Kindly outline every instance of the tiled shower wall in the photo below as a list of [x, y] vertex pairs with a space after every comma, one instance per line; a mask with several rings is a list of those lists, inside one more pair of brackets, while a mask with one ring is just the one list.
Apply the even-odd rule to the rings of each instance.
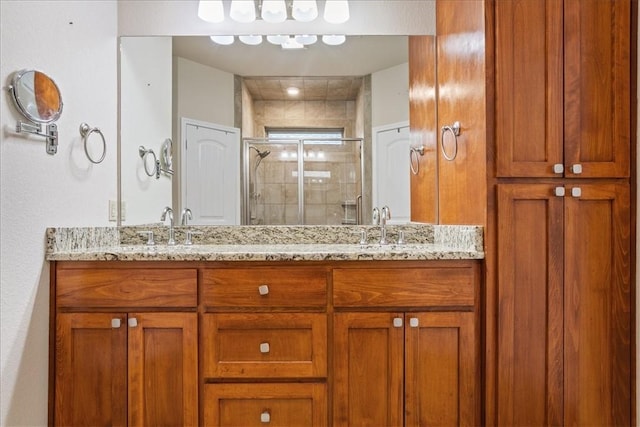
[[[307, 150], [305, 171], [324, 172], [324, 177], [305, 177], [305, 224], [341, 224], [355, 220], [355, 209], [353, 205], [356, 197], [360, 193], [361, 171], [358, 145], [354, 143], [347, 147], [326, 145], [321, 147], [315, 146]], [[265, 137], [265, 128], [343, 128], [345, 138], [355, 137], [355, 126], [359, 112], [354, 101], [254, 101], [253, 105], [255, 137]], [[256, 219], [255, 223], [274, 224], [296, 224], [298, 215], [297, 160], [284, 157], [281, 148], [273, 146], [268, 148], [272, 153], [263, 160], [257, 171], [258, 178]], [[320, 150], [324, 157], [320, 158]]]

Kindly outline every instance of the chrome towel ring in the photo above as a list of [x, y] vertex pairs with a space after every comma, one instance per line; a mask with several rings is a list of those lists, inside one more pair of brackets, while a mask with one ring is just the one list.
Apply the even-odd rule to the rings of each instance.
[[418, 155], [423, 156], [425, 151], [424, 145], [417, 147], [410, 147], [410, 168], [413, 175], [418, 175], [420, 167], [420, 161]]
[[[143, 161], [145, 173], [150, 177], [155, 176], [158, 180], [160, 176], [160, 163], [155, 153], [152, 149], [147, 149], [143, 146], [139, 146], [139, 155]], [[153, 159], [153, 169], [149, 172], [148, 163], [146, 159], [147, 155], [151, 155]]]
[[[84, 142], [84, 150], [87, 157], [92, 163], [97, 164], [101, 163], [104, 159], [106, 154], [106, 141], [104, 136], [102, 132], [99, 128], [95, 127], [91, 127], [86, 123], [81, 123], [79, 130]], [[97, 133], [101, 137], [102, 143], [102, 154], [98, 160], [95, 160], [89, 153], [87, 146], [89, 137], [93, 133]]]
[[[453, 124], [449, 125], [442, 126], [441, 131], [441, 151], [445, 159], [449, 161], [453, 161], [457, 157], [458, 145], [458, 137], [460, 133], [461, 126], [459, 121], [455, 121]], [[447, 132], [451, 132], [454, 137], [453, 155], [448, 155], [445, 149], [444, 142], [444, 137]]]

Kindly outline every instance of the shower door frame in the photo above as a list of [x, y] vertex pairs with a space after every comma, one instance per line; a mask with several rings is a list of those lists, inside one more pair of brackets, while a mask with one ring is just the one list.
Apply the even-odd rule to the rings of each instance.
[[298, 220], [296, 225], [305, 225], [304, 216], [305, 212], [304, 189], [304, 152], [305, 142], [323, 141], [332, 142], [360, 142], [360, 149], [359, 162], [360, 172], [359, 195], [356, 196], [356, 211], [360, 213], [356, 215], [356, 225], [361, 225], [362, 221], [362, 203], [364, 188], [364, 156], [362, 152], [364, 149], [364, 138], [329, 138], [325, 139], [317, 138], [296, 139], [292, 138], [286, 139], [264, 138], [245, 137], [241, 139], [242, 161], [242, 184], [243, 194], [241, 198], [242, 204], [242, 211], [243, 225], [251, 225], [251, 211], [250, 200], [251, 196], [249, 191], [250, 177], [249, 171], [251, 155], [249, 155], [250, 145], [273, 144], [283, 144], [292, 145], [297, 144], [297, 159], [298, 177], [297, 182], [298, 204]]

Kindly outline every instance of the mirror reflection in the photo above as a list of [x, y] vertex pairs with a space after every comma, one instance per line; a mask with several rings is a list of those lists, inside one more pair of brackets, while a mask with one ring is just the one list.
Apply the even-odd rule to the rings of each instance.
[[22, 70], [14, 74], [12, 81], [11, 92], [15, 105], [24, 116], [32, 122], [41, 123], [49, 123], [57, 120], [61, 114], [62, 110], [62, 104], [61, 95], [57, 85], [51, 78], [44, 73], [34, 70]]
[[[284, 52], [280, 47], [264, 43], [257, 47], [236, 42], [233, 46], [215, 45], [208, 37], [184, 36], [180, 37], [121, 37], [121, 198], [126, 213], [122, 225], [157, 223], [165, 206], [171, 206], [176, 212], [188, 207], [193, 213], [192, 224], [331, 224], [369, 222], [372, 205], [387, 202], [376, 199], [380, 185], [400, 196], [397, 218], [408, 217], [409, 134], [408, 130], [408, 44], [406, 36], [352, 36], [341, 46], [312, 45], [300, 52]], [[140, 144], [160, 153], [167, 138], [173, 139], [173, 175], [163, 174], [157, 179], [148, 177], [138, 151]], [[327, 130], [339, 132], [340, 145], [296, 145], [294, 141], [272, 141], [274, 132], [305, 132]], [[304, 200], [324, 203], [321, 213], [298, 206]], [[375, 158], [378, 164], [386, 158], [389, 163], [382, 174], [373, 167]], [[401, 134], [404, 139], [381, 137], [385, 132]], [[293, 98], [286, 91], [294, 86], [299, 93]], [[304, 170], [298, 187], [297, 170]], [[299, 152], [303, 158], [284, 157]], [[270, 152], [257, 162], [256, 155]]]

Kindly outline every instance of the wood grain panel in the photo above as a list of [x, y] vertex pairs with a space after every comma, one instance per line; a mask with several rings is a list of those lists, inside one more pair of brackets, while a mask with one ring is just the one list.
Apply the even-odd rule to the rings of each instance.
[[550, 177], [557, 176], [553, 171], [553, 164], [563, 164], [563, 66], [562, 57], [563, 49], [562, 2], [557, 0], [514, 0], [512, 1], [495, 1], [495, 30], [496, 34], [495, 63], [496, 118], [495, 122], [497, 177]]
[[[275, 426], [308, 426], [323, 427], [328, 425], [326, 385], [318, 383], [314, 384], [294, 384], [280, 383], [272, 384], [204, 384], [204, 426], [221, 426], [258, 427], [266, 425]], [[262, 414], [269, 415], [269, 423], [261, 421]]]
[[[569, 177], [630, 177], [630, 114], [631, 98], [630, 94], [631, 76], [631, 0], [564, 0], [564, 55], [565, 77], [564, 97], [565, 145], [565, 163]], [[582, 173], [578, 175], [571, 174], [570, 166], [574, 164], [582, 164]]]
[[347, 426], [403, 426], [404, 362], [404, 327], [393, 327], [393, 319], [405, 317], [400, 313], [337, 313], [334, 318], [334, 358], [333, 423], [334, 427]]
[[[106, 425], [123, 426], [127, 424], [127, 339], [126, 314], [95, 313], [89, 314], [80, 313], [70, 314], [58, 314], [56, 324], [55, 371], [55, 426], [89, 426]], [[112, 319], [119, 319], [121, 326], [117, 328], [112, 327]]]
[[409, 268], [401, 269], [385, 268], [339, 269], [333, 270], [333, 304], [337, 307], [418, 307], [427, 306], [454, 307], [473, 306], [475, 302], [476, 279], [472, 268]]
[[[202, 319], [203, 375], [208, 378], [321, 378], [327, 376], [327, 319], [325, 314], [286, 313], [269, 314], [205, 314]], [[259, 347], [264, 343], [269, 344], [269, 352], [263, 353]]]
[[198, 364], [197, 360], [198, 348], [197, 313], [131, 313], [128, 318], [137, 320], [137, 326], [128, 328], [129, 402], [128, 412], [129, 426], [162, 425], [171, 426], [175, 425], [194, 426], [198, 425]]
[[81, 307], [85, 308], [94, 307], [105, 308], [154, 307], [195, 307], [197, 303], [197, 269], [191, 269], [120, 269], [96, 268], [94, 269], [62, 269], [56, 271], [56, 300], [58, 307]]
[[564, 298], [565, 326], [564, 345], [565, 351], [564, 372], [565, 425], [631, 425], [631, 392], [632, 388], [631, 363], [630, 236], [630, 198], [628, 185], [604, 184], [583, 184], [578, 187], [581, 191], [581, 197], [568, 197], [565, 202], [565, 281]]
[[498, 184], [498, 215], [500, 222], [498, 233], [498, 308], [498, 380], [497, 403], [498, 425], [561, 425], [563, 420], [562, 380], [563, 364], [562, 338], [563, 334], [563, 251], [563, 212], [564, 198], [553, 196], [554, 186], [549, 184]]
[[[406, 345], [405, 352], [405, 376], [406, 380], [405, 403], [405, 425], [412, 426], [481, 425], [480, 386], [480, 371], [478, 337], [474, 313], [412, 313], [406, 315], [405, 322]], [[418, 322], [417, 326], [412, 326], [412, 319]]]
[[[288, 307], [292, 308], [319, 307], [326, 307], [327, 299], [327, 270], [322, 268], [290, 267], [285, 268], [277, 267], [260, 267], [256, 268], [220, 269], [207, 269], [202, 271], [202, 303], [207, 307], [230, 307], [261, 308]], [[258, 292], [261, 285], [266, 285], [270, 292], [264, 296]]]
[[[438, 125], [438, 138], [442, 140], [440, 131], [444, 125], [451, 125], [456, 121], [460, 122], [461, 132], [457, 140], [457, 157], [452, 161], [446, 160], [440, 151], [438, 162], [439, 224], [486, 224], [487, 210], [487, 110], [485, 43], [485, 1], [445, 0], [436, 2]], [[445, 136], [445, 147], [450, 156], [453, 151], [454, 138], [448, 131]]]
[[435, 36], [409, 36], [409, 99], [410, 143], [412, 147], [424, 147], [424, 155], [411, 158], [412, 162], [417, 158], [418, 174], [410, 174], [411, 200], [411, 218], [412, 222], [437, 223], [437, 155], [438, 144], [436, 94], [436, 65]]

